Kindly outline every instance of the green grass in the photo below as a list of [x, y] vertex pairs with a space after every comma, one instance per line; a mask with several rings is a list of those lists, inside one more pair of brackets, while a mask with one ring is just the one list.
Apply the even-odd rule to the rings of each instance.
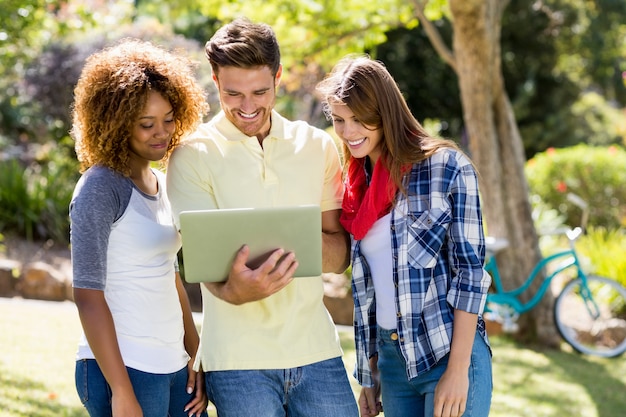
[[[74, 305], [69, 302], [58, 303], [0, 298], [0, 417], [87, 417], [75, 392], [73, 378], [75, 349], [81, 330]], [[621, 417], [626, 407], [626, 358], [604, 359], [582, 356], [571, 352], [536, 349], [520, 346], [504, 337], [494, 337], [493, 342], [494, 390], [491, 417], [556, 417], [566, 416], [603, 417]], [[350, 373], [354, 362], [354, 354], [351, 331], [340, 331], [345, 353], [345, 361]], [[354, 391], [358, 394], [358, 386], [351, 376]]]

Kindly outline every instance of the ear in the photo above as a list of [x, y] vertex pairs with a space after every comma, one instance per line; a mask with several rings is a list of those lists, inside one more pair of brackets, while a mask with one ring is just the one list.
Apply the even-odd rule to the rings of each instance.
[[212, 73], [212, 79], [217, 89], [219, 90], [219, 82], [216, 74], [214, 73]]
[[279, 87], [278, 86], [280, 83], [281, 78], [282, 74], [282, 64], [280, 64], [275, 77], [275, 87]]

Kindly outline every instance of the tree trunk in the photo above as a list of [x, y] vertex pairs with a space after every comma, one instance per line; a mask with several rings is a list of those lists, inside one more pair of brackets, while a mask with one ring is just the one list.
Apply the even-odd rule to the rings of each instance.
[[[510, 102], [504, 87], [501, 65], [500, 37], [502, 12], [507, 2], [500, 0], [448, 0], [453, 17], [453, 50], [471, 156], [479, 171], [483, 209], [488, 235], [507, 239], [511, 245], [497, 258], [505, 288], [513, 288], [522, 284], [541, 256], [531, 213], [528, 185], [524, 173], [525, 157], [521, 139]], [[548, 294], [538, 306], [520, 318], [520, 337], [529, 340], [536, 339], [543, 344], [555, 347], [559, 342], [552, 318], [553, 294]], [[527, 300], [541, 285], [538, 279], [523, 299]]]

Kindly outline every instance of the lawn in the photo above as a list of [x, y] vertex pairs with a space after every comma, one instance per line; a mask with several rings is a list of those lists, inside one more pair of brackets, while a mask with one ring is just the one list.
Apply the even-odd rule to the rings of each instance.
[[[75, 392], [73, 378], [74, 353], [80, 332], [80, 326], [74, 305], [69, 302], [48, 302], [0, 298], [0, 417], [87, 417]], [[615, 359], [592, 358], [565, 351], [540, 350], [519, 346], [505, 338], [497, 337], [492, 339], [494, 355], [494, 391], [491, 417], [556, 417], [566, 416], [589, 417], [622, 417], [626, 408], [626, 357]], [[342, 327], [340, 333], [345, 352], [345, 360], [349, 369], [353, 367], [354, 357], [351, 331]], [[356, 395], [359, 386], [351, 379]]]

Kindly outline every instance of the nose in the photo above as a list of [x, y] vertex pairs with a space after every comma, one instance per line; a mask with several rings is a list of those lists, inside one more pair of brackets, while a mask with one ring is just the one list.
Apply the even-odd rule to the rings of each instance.
[[255, 111], [256, 107], [254, 103], [254, 101], [252, 97], [244, 96], [241, 100], [240, 107], [241, 111], [245, 113], [251, 113]]
[[342, 130], [343, 136], [346, 139], [352, 139], [355, 134], [356, 130], [357, 130], [355, 124], [350, 121], [346, 121], [343, 125], [344, 125]]
[[174, 131], [175, 127], [173, 123], [161, 123], [157, 125], [157, 129], [154, 135], [158, 138], [165, 138], [171, 135]]

